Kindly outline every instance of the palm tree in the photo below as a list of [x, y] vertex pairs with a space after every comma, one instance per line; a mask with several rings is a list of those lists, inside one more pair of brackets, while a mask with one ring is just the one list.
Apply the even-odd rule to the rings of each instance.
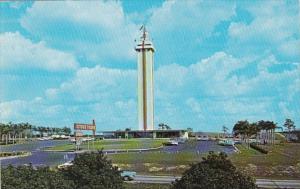
[[[239, 121], [234, 125], [233, 130], [234, 135], [237, 136], [237, 135], [241, 136], [243, 142], [244, 140], [244, 143], [247, 135], [247, 130], [249, 126], [249, 122], [246, 120], [244, 121]], [[247, 143], [247, 141], [245, 142]]]
[[2, 143], [4, 136], [3, 138], [4, 134], [4, 133], [6, 125], [1, 123], [0, 124], [0, 135], [1, 139], [0, 139]]
[[229, 129], [224, 125], [223, 124], [222, 129], [224, 138], [226, 138], [226, 134]]
[[5, 129], [6, 133], [6, 144], [8, 142], [9, 143], [10, 142], [10, 138], [11, 126], [11, 122], [9, 122], [6, 126], [6, 131]]
[[240, 135], [241, 135], [242, 139], [243, 138], [245, 125], [249, 124], [247, 120], [245, 121], [239, 121], [235, 124], [233, 128], [233, 132], [235, 136]]
[[164, 125], [165, 124], [162, 123], [158, 124], [158, 128], [161, 128], [159, 129], [164, 130]]
[[[65, 135], [70, 135], [71, 134], [71, 129], [67, 127], [64, 127], [62, 128], [62, 131]], [[131, 128], [127, 128], [125, 130], [127, 129], [127, 131], [130, 131], [131, 130]], [[128, 130], [128, 129], [130, 129]]]
[[258, 122], [258, 127], [262, 130], [264, 130], [266, 135], [264, 135], [264, 143], [268, 143], [269, 145], [269, 143], [274, 144], [275, 142], [275, 130], [277, 127], [276, 123], [275, 123], [272, 121], [266, 121], [262, 120]]
[[291, 130], [294, 129], [295, 129], [295, 127], [294, 123], [291, 119], [287, 118], [285, 121], [284, 125], [283, 125], [288, 131], [288, 140], [290, 140], [291, 136]]
[[165, 129], [167, 130], [171, 130], [171, 127], [170, 126], [165, 124]]

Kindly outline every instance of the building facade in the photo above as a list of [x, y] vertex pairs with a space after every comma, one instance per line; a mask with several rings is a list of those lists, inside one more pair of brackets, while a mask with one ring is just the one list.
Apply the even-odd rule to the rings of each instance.
[[142, 26], [141, 31], [141, 36], [135, 48], [137, 55], [138, 79], [138, 121], [139, 129], [145, 131], [154, 129], [154, 53], [155, 49], [144, 26]]

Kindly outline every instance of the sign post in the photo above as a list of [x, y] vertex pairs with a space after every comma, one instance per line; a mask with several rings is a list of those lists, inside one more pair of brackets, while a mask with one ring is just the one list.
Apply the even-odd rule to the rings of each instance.
[[[83, 137], [83, 135], [82, 131], [84, 130], [93, 131], [93, 136], [95, 140], [96, 128], [95, 120], [93, 120], [92, 124], [86, 124], [78, 123], [74, 123], [74, 133], [76, 145], [76, 150], [79, 149], [80, 146], [82, 141], [81, 142], [81, 138]], [[88, 150], [89, 148], [89, 142], [88, 144]]]

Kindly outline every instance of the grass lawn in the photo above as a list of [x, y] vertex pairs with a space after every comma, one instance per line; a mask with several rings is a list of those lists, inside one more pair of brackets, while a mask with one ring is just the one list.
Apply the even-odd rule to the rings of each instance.
[[109, 154], [108, 157], [114, 161], [112, 162], [125, 163], [131, 164], [142, 163], [158, 163], [167, 165], [182, 164], [191, 164], [191, 163], [199, 161], [204, 154], [197, 155], [196, 153], [183, 152], [181, 153], [175, 153], [155, 152], [146, 152], [144, 153], [129, 153], [113, 154]]
[[[255, 150], [242, 145], [236, 145], [242, 153], [236, 153], [228, 156], [238, 169], [257, 178], [291, 179], [300, 179], [300, 144], [292, 143], [286, 143], [288, 144], [283, 144], [265, 147], [269, 150], [269, 154], [263, 154]], [[146, 153], [136, 153], [114, 154], [107, 155], [111, 159], [113, 163], [122, 169], [127, 170], [134, 170], [139, 174], [162, 175], [180, 175], [187, 169], [191, 163], [195, 163], [201, 161], [206, 154], [197, 154], [192, 152], [178, 153], [169, 153], [150, 152]]]
[[[236, 145], [242, 153], [235, 153], [228, 156], [237, 168], [246, 173], [258, 178], [290, 179], [300, 179], [300, 143], [285, 143], [271, 146], [262, 146], [270, 152], [267, 154], [263, 154], [251, 148], [241, 145]], [[135, 171], [139, 174], [164, 175], [181, 175], [184, 171], [188, 169], [190, 164], [201, 161], [203, 156], [208, 155], [204, 153], [198, 154], [194, 151], [174, 153], [176, 152], [170, 153], [155, 151], [150, 151], [152, 152], [137, 153], [108, 154], [108, 158], [112, 160], [112, 163], [124, 170], [131, 170]], [[103, 140], [95, 142], [95, 149], [125, 149], [148, 148], [161, 146], [164, 140], [142, 139], [130, 139], [126, 140], [122, 139], [123, 140]], [[65, 145], [57, 146], [50, 149], [54, 150], [73, 150], [75, 145], [69, 144]], [[87, 144], [83, 144], [83, 149], [87, 149]], [[90, 149], [93, 147], [92, 142], [90, 142]]]
[[180, 175], [188, 168], [190, 164], [201, 161], [202, 157], [207, 154], [198, 154], [190, 152], [178, 153], [173, 153], [151, 152], [146, 153], [133, 153], [113, 154], [109, 154], [107, 158], [111, 159], [113, 164], [119, 167], [124, 170], [132, 170], [138, 172], [138, 174], [164, 175]]
[[[85, 150], [88, 149], [101, 150], [99, 149], [109, 150], [120, 149], [124, 150], [129, 149], [140, 149], [151, 148], [160, 147], [165, 140], [159, 139], [119, 139], [117, 140], [100, 140], [93, 142], [94, 141], [88, 142], [90, 143], [86, 142], [85, 143], [81, 145], [81, 149]], [[48, 150], [67, 151], [71, 151], [75, 150], [75, 145], [71, 143], [67, 144], [55, 146], [47, 149]]]
[[282, 178], [290, 179], [295, 178], [300, 179], [300, 143], [287, 143], [285, 144], [280, 144], [272, 146], [265, 146], [266, 149], [269, 150], [269, 154], [262, 154], [253, 149], [249, 149], [246, 147], [241, 145], [237, 145], [241, 152], [242, 153], [230, 155], [230, 158], [235, 165], [242, 171], [246, 172], [251, 175], [256, 177], [267, 178], [271, 178], [284, 179]]

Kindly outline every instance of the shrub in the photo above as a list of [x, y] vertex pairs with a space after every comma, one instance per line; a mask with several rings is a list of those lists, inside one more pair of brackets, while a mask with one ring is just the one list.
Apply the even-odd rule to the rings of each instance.
[[203, 159], [200, 163], [192, 165], [190, 169], [185, 172], [180, 180], [176, 180], [171, 189], [232, 189], [256, 189], [257, 187], [255, 183], [254, 179], [249, 176], [245, 175], [238, 171], [227, 157], [226, 153], [221, 153], [218, 155], [212, 152], [211, 151], [207, 157]]
[[62, 171], [65, 176], [74, 182], [76, 189], [120, 189], [124, 188], [123, 184], [123, 180], [117, 167], [113, 167], [111, 161], [107, 160], [107, 158], [102, 151], [97, 151], [99, 152], [94, 152], [79, 154], [76, 156], [73, 162], [73, 165], [67, 169]]
[[251, 142], [250, 147], [264, 154], [267, 154], [268, 152], [268, 151], [262, 148], [254, 143], [252, 143]]

